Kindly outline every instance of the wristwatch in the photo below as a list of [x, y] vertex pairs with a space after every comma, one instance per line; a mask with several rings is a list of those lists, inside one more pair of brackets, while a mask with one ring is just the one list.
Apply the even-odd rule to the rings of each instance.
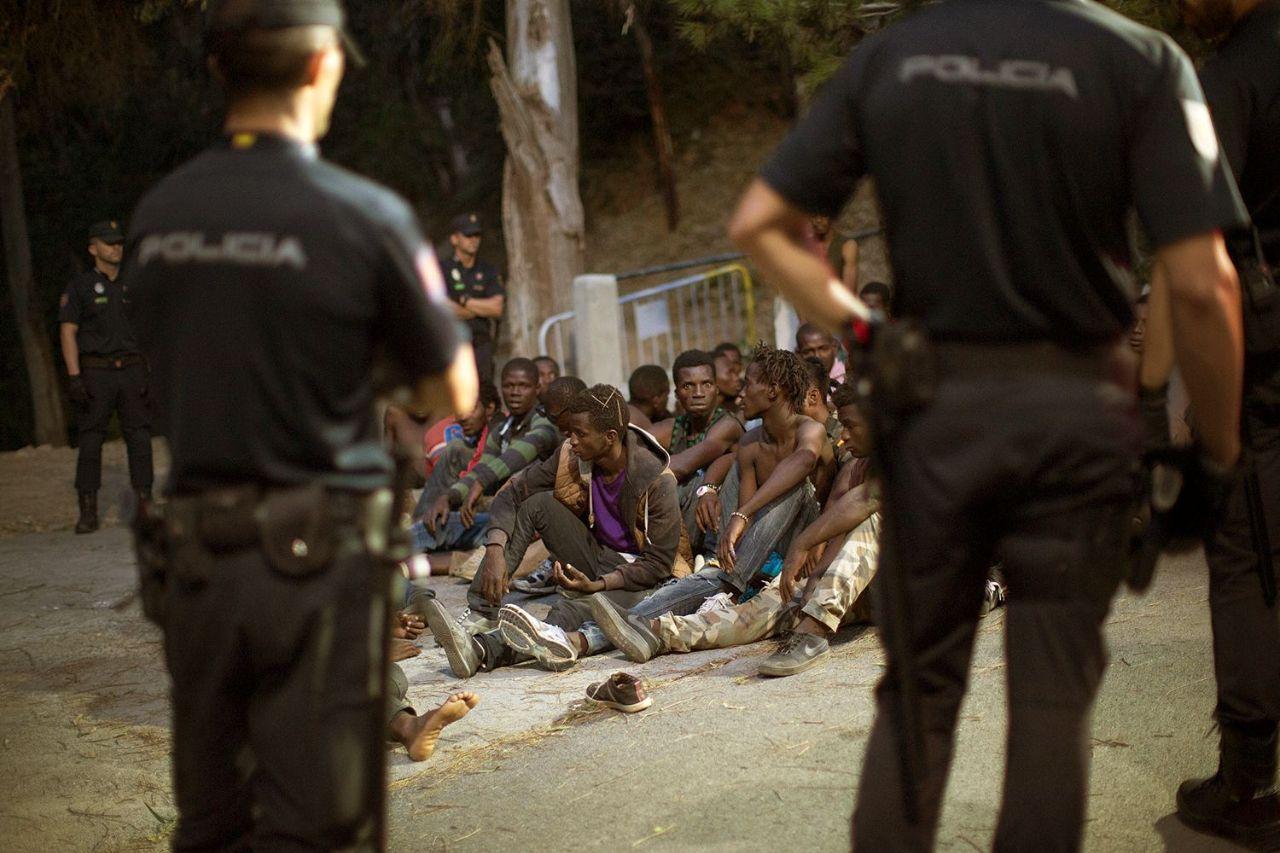
[[720, 486], [715, 484], [706, 484], [698, 487], [695, 492], [695, 497], [700, 498], [705, 495], [711, 493], [719, 494]]

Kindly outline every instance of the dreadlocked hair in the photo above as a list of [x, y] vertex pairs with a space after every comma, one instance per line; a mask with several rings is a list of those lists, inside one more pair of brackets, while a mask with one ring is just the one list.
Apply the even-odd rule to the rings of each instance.
[[856, 405], [859, 403], [858, 394], [855, 388], [855, 384], [856, 380], [851, 377], [845, 382], [837, 386], [832, 394], [832, 403], [838, 408], [836, 409], [851, 405]]
[[591, 427], [603, 433], [611, 429], [623, 434], [629, 422], [629, 408], [624, 396], [617, 388], [607, 384], [599, 384], [579, 392], [569, 403], [565, 411], [571, 414], [588, 414]]
[[806, 393], [810, 385], [809, 372], [803, 360], [793, 352], [774, 348], [761, 341], [754, 348], [752, 354], [752, 363], [759, 366], [764, 378], [769, 384], [776, 385], [796, 411], [803, 407]]

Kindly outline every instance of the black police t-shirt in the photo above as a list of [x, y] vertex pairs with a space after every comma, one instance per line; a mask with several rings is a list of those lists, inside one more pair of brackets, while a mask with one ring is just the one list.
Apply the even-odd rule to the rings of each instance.
[[132, 218], [126, 256], [142, 346], [155, 368], [155, 385], [170, 419], [171, 488], [178, 493], [232, 483], [299, 484], [318, 480], [339, 488], [368, 489], [387, 483], [391, 462], [381, 447], [373, 409], [375, 362], [383, 355], [407, 381], [443, 373], [457, 349], [459, 330], [446, 306], [438, 265], [407, 204], [390, 191], [319, 159], [313, 147], [276, 137], [243, 134], [226, 139], [167, 177], [145, 197]]
[[[481, 299], [505, 294], [505, 288], [500, 276], [492, 266], [478, 260], [468, 269], [458, 259], [451, 257], [441, 261], [441, 268], [448, 296], [453, 302], [461, 302], [462, 296], [468, 299]], [[474, 318], [467, 321], [473, 342], [477, 344], [491, 341], [493, 334], [493, 321], [489, 318]]]
[[114, 282], [95, 267], [76, 276], [70, 281], [60, 301], [59, 322], [78, 325], [76, 339], [78, 352], [85, 355], [118, 355], [138, 353], [138, 343], [130, 318], [131, 299], [128, 285], [121, 275]]
[[1262, 235], [1269, 260], [1274, 264], [1280, 263], [1280, 0], [1269, 0], [1239, 22], [1217, 53], [1208, 60], [1202, 70], [1201, 78], [1223, 149], [1237, 179], [1243, 199]]
[[764, 180], [792, 204], [809, 212], [835, 216], [866, 172], [876, 178], [895, 274], [895, 315], [917, 318], [939, 339], [981, 341], [1055, 340], [1072, 346], [1112, 341], [1131, 322], [1130, 254], [1124, 219], [1133, 205], [1156, 246], [1243, 222], [1244, 213], [1230, 175], [1222, 162], [1191, 63], [1170, 39], [1091, 3], [1074, 0], [966, 0], [929, 6], [860, 44], [761, 172]]

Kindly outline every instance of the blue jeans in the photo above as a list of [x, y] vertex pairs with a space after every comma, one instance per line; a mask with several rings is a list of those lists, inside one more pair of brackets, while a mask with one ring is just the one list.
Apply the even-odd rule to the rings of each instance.
[[473, 523], [470, 527], [463, 526], [458, 511], [450, 512], [444, 525], [437, 529], [436, 533], [431, 533], [422, 522], [415, 522], [410, 529], [415, 553], [430, 553], [457, 550], [471, 550], [481, 545], [484, 531], [488, 523], [489, 517], [487, 513], [477, 513]]
[[[693, 574], [667, 582], [630, 609], [629, 613], [646, 620], [656, 618], [664, 614], [687, 615], [694, 613], [706, 599], [726, 589], [718, 568], [710, 567]], [[605, 637], [595, 622], [586, 622], [579, 629], [588, 644], [587, 654], [596, 654], [611, 649], [612, 645]]]

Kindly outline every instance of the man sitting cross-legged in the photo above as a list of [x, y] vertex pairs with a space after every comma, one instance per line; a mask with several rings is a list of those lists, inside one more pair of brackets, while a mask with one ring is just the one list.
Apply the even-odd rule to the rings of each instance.
[[682, 352], [676, 359], [672, 368], [677, 398], [683, 411], [673, 419], [654, 425], [653, 434], [671, 455], [670, 467], [680, 484], [679, 495], [686, 528], [696, 551], [700, 535], [695, 518], [696, 502], [706, 468], [734, 448], [743, 433], [743, 425], [736, 415], [720, 405], [715, 361], [711, 354], [696, 350]]
[[[733, 513], [722, 526], [734, 533], [734, 538], [722, 541], [720, 566], [712, 562], [698, 572], [665, 585], [630, 610], [641, 618], [655, 618], [664, 613], [691, 614], [707, 599], [722, 592], [730, 599], [764, 584], [761, 572], [775, 552], [780, 562], [794, 536], [817, 516], [817, 496], [829, 491], [833, 462], [824, 427], [799, 413], [809, 386], [805, 366], [795, 354], [761, 346], [754, 352], [743, 400], [749, 416], [763, 418], [761, 440], [740, 449], [741, 504], [726, 503], [723, 511]], [[562, 625], [543, 623], [512, 603], [502, 607], [500, 629], [505, 640], [553, 669], [571, 665], [578, 657], [607, 650], [611, 645], [594, 623], [584, 624], [579, 632], [566, 634]], [[581, 593], [592, 593], [591, 584], [571, 565], [558, 566], [555, 579], [564, 588]], [[740, 523], [743, 518], [753, 522], [749, 527]]]
[[[674, 478], [667, 467], [668, 455], [645, 431], [628, 427], [627, 406], [623, 395], [611, 386], [598, 385], [574, 397], [565, 414], [570, 437], [549, 459], [530, 467], [501, 490], [491, 506], [484, 561], [468, 592], [469, 609], [486, 618], [496, 615], [511, 578], [535, 535], [540, 535], [552, 558], [577, 565], [582, 582], [581, 595], [568, 592], [552, 607], [549, 621], [573, 630], [588, 616], [585, 594], [601, 592], [628, 607], [673, 573], [682, 532]], [[433, 598], [419, 604], [436, 639], [445, 650], [453, 673], [462, 678], [522, 659], [495, 631], [473, 637]]]
[[[472, 468], [435, 497], [424, 517], [411, 527], [416, 552], [438, 552], [476, 548], [488, 517], [477, 513], [477, 503], [484, 494], [493, 494], [514, 474], [529, 465], [551, 455], [559, 444], [560, 436], [553, 420], [537, 406], [537, 368], [530, 360], [519, 358], [507, 362], [502, 371], [502, 393], [510, 414], [501, 422], [491, 424], [482, 447], [481, 458]], [[562, 378], [553, 381], [544, 396], [550, 407], [561, 408], [572, 393], [573, 383]]]
[[[566, 634], [566, 642], [583, 651], [590, 644], [592, 632], [600, 632], [633, 661], [644, 662], [659, 654], [743, 645], [790, 630], [779, 651], [760, 665], [761, 674], [778, 676], [796, 674], [815, 664], [829, 649], [827, 639], [843, 623], [869, 619], [869, 607], [863, 595], [875, 574], [878, 554], [879, 516], [876, 498], [865, 482], [870, 441], [866, 424], [859, 415], [851, 389], [839, 389], [837, 400], [846, 444], [855, 458], [840, 470], [825, 512], [791, 541], [780, 575], [744, 603], [723, 607], [712, 607], [692, 615], [646, 613], [641, 605], [628, 611], [596, 595], [591, 600], [592, 621], [582, 631]], [[538, 636], [552, 636], [554, 630], [542, 629]], [[798, 589], [808, 574], [809, 580]]]

